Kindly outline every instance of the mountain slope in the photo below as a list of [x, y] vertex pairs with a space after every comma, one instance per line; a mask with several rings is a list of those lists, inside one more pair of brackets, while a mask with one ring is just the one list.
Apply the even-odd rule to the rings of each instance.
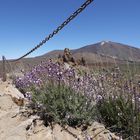
[[126, 45], [119, 43], [117, 43], [109, 41], [103, 41], [92, 45], [90, 45], [77, 49], [73, 51], [73, 54], [79, 53], [83, 54], [81, 53], [92, 53], [104, 56], [111, 57], [122, 60], [136, 61], [140, 61], [140, 49]]
[[[92, 63], [107, 62], [114, 62], [114, 58], [117, 61], [136, 61], [140, 62], [140, 49], [127, 45], [121, 44], [122, 43], [117, 43], [109, 41], [103, 41], [95, 44], [89, 45], [88, 45], [78, 49], [72, 50], [71, 51], [74, 58], [79, 59], [82, 57], [84, 57], [87, 63], [92, 64]], [[63, 51], [61, 50], [54, 50], [54, 51], [47, 53], [41, 56], [35, 58], [41, 59], [42, 58], [48, 59], [49, 58], [57, 58], [59, 54], [63, 55]]]
[[[92, 65], [96, 64], [97, 63], [114, 63], [114, 59], [117, 63], [126, 63], [126, 60], [131, 62], [134, 61], [140, 62], [140, 49], [127, 45], [122, 44], [109, 41], [103, 41], [95, 44], [89, 45], [88, 45], [78, 49], [72, 50], [71, 51], [72, 54], [75, 59], [81, 59], [81, 57], [85, 57], [83, 58], [85, 59], [87, 64]], [[42, 61], [44, 61], [50, 59], [54, 59], [58, 58], [59, 54], [62, 55], [63, 55], [63, 51], [61, 50], [54, 50], [43, 55], [32, 58], [27, 58], [23, 59], [17, 63], [13, 63], [14, 68], [12, 69], [18, 69], [16, 68], [23, 69], [29, 69], [33, 66], [38, 64]], [[0, 75], [2, 75], [2, 71], [1, 66], [2, 63], [0, 61]]]

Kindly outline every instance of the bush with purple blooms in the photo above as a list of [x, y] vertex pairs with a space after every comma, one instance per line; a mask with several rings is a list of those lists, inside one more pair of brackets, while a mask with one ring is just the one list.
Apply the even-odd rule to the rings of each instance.
[[80, 126], [83, 124], [87, 124], [88, 125], [95, 120], [95, 106], [92, 101], [88, 101], [89, 99], [83, 95], [78, 92], [76, 92], [71, 88], [63, 84], [61, 85], [56, 84], [52, 83], [49, 83], [44, 87], [39, 90], [33, 89], [32, 92], [32, 101], [31, 106], [36, 109], [38, 114], [44, 121], [45, 125], [47, 125], [52, 122], [57, 123], [61, 125], [68, 125], [73, 127]]
[[118, 69], [110, 70], [103, 70], [96, 74], [93, 74], [85, 72], [81, 74], [71, 67], [67, 68], [63, 65], [60, 65], [51, 61], [47, 61], [49, 62], [44, 62], [34, 68], [29, 72], [24, 75], [23, 77], [17, 78], [14, 80], [16, 86], [30, 101], [30, 107], [35, 108], [38, 114], [44, 121], [46, 125], [51, 122], [60, 123], [58, 124], [73, 126], [73, 127], [80, 126], [84, 124], [90, 125], [94, 120], [99, 121], [103, 123], [113, 131], [124, 137], [122, 138], [139, 139], [140, 137], [140, 86], [139, 81], [134, 78], [128, 79], [123, 72]]
[[115, 132], [119, 135], [123, 136], [123, 138], [136, 139], [136, 140], [140, 139], [140, 98], [131, 97], [134, 95], [131, 93], [124, 93], [122, 94], [118, 93], [118, 95], [108, 97], [100, 100], [101, 101], [97, 103], [97, 108], [99, 112], [100, 116], [99, 114], [100, 121], [110, 128], [111, 131]]
[[87, 124], [94, 121], [96, 115], [95, 114], [95, 100], [91, 99], [94, 97], [91, 91], [92, 89], [91, 85], [87, 85], [91, 82], [96, 82], [90, 76], [86, 74], [82, 77], [77, 75], [77, 74], [73, 68], [66, 68], [56, 63], [49, 61], [50, 62], [45, 62], [37, 66], [29, 72], [25, 74], [22, 78], [20, 77], [16, 79], [15, 80], [15, 84], [16, 86], [24, 95], [26, 97], [30, 100], [30, 105], [37, 110], [37, 114], [39, 114], [46, 124], [51, 123], [49, 122], [54, 122], [58, 123], [62, 125], [66, 124], [73, 127], [82, 125], [83, 124]]
[[68, 69], [64, 69], [63, 67], [56, 63], [51, 62], [53, 61], [49, 61], [47, 62], [43, 62], [39, 65], [35, 67], [30, 71], [26, 73], [25, 74], [23, 77], [19, 77], [14, 80], [14, 82], [17, 88], [19, 88], [22, 92], [27, 93], [25, 92], [30, 91], [31, 87], [37, 87], [35, 88], [39, 89], [46, 84], [51, 82], [52, 81], [56, 83], [64, 83], [64, 82], [68, 84], [71, 78], [75, 76], [75, 74], [74, 69], [70, 68]]

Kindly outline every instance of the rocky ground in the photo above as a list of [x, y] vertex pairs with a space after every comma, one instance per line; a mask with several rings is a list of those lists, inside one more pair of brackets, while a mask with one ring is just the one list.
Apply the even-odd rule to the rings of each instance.
[[49, 127], [44, 126], [42, 121], [40, 120], [39, 120], [38, 116], [28, 116], [28, 111], [25, 106], [24, 99], [23, 95], [14, 87], [10, 81], [6, 82], [4, 82], [0, 81], [0, 140], [77, 140], [75, 139], [84, 140], [119, 140], [120, 138], [116, 136], [105, 128], [103, 125], [96, 122], [93, 123], [87, 130], [82, 132], [80, 129], [76, 129], [68, 127], [67, 128], [63, 128], [57, 124], [52, 128], [53, 127], [47, 126]]

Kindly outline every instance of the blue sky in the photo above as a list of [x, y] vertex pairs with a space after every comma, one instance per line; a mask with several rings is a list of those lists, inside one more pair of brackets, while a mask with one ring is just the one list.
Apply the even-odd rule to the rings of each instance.
[[[34, 56], [41, 55], [55, 49], [63, 49], [67, 47], [71, 49], [78, 48], [104, 40], [108, 40], [112, 41], [126, 44], [140, 48], [140, 0], [95, 0], [92, 4], [66, 27], [57, 35], [42, 47], [29, 56], [31, 57]], [[0, 0], [0, 58], [2, 54], [9, 58], [17, 58], [24, 54], [36, 45], [50, 33], [86, 0]]]

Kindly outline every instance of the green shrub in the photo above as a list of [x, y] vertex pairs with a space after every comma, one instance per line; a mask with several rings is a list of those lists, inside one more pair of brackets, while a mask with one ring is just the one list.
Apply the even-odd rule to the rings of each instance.
[[41, 89], [38, 90], [34, 88], [32, 90], [32, 105], [36, 108], [38, 113], [44, 121], [46, 125], [51, 122], [60, 123], [58, 124], [64, 125], [68, 125], [73, 127], [80, 126], [83, 124], [88, 124], [94, 120], [95, 116], [95, 106], [93, 101], [91, 101], [86, 97], [80, 93], [74, 91], [69, 87], [62, 85], [57, 85], [50, 83], [52, 84], [48, 84]]
[[111, 131], [118, 132], [124, 138], [128, 138], [128, 137], [132, 139], [140, 139], [140, 117], [139, 102], [137, 99], [133, 99], [133, 96], [129, 95], [126, 96], [120, 95], [116, 96], [109, 96], [109, 98], [104, 99], [100, 101], [97, 105], [98, 110], [100, 114], [100, 117], [104, 124], [108, 127], [110, 127]]

